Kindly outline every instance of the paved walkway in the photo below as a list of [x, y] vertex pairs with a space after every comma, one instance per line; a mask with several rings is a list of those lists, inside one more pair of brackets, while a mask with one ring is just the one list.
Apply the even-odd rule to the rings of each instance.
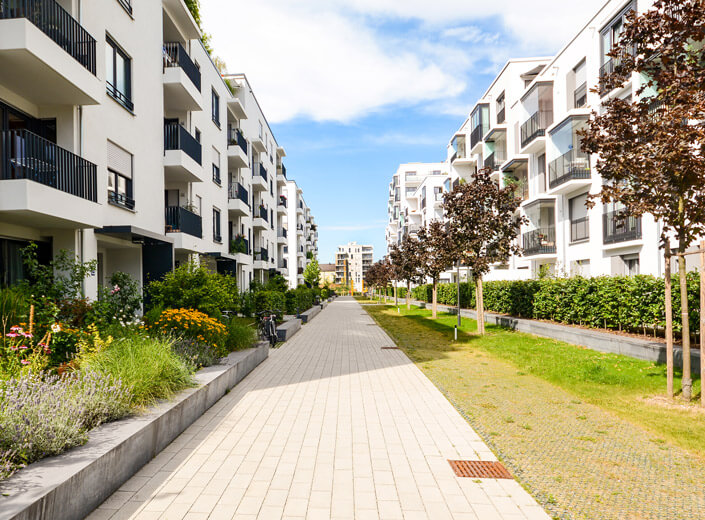
[[447, 459], [496, 460], [491, 451], [435, 387], [401, 351], [380, 349], [394, 344], [353, 299], [339, 298], [261, 365], [96, 510], [89, 519], [300, 519], [413, 519], [548, 520], [548, 516], [514, 480], [456, 478]]

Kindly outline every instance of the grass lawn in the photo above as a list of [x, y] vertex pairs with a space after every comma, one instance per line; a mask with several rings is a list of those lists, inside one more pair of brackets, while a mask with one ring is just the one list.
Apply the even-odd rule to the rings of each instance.
[[[617, 355], [606, 354], [561, 342], [488, 325], [485, 337], [476, 334], [476, 322], [464, 317], [457, 342], [452, 339], [457, 317], [441, 312], [437, 320], [430, 319], [430, 310], [400, 307], [367, 304], [364, 308], [448, 398], [519, 479], [549, 512], [561, 518], [639, 519], [652, 518], [705, 518], [705, 415], [693, 407], [685, 409], [658, 403], [666, 388], [665, 366]], [[699, 380], [693, 392], [700, 392]]]

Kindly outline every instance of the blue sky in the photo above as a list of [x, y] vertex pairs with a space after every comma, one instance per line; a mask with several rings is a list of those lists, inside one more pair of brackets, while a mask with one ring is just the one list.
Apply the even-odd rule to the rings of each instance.
[[442, 161], [448, 140], [464, 120], [469, 110], [509, 57], [549, 56], [561, 48], [605, 1], [570, 2], [547, 0], [495, 0], [490, 3], [471, 0], [260, 0], [253, 2], [225, 0], [201, 0], [204, 29], [211, 34], [215, 53], [224, 60], [230, 72], [245, 72], [280, 144], [288, 151], [285, 161], [288, 176], [296, 180], [319, 225], [319, 261], [332, 262], [337, 245], [353, 241], [374, 245], [376, 259], [385, 253], [387, 186], [399, 163]]

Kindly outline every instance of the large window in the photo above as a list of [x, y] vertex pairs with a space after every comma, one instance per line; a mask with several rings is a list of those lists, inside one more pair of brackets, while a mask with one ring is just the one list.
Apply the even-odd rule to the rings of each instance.
[[215, 124], [220, 128], [220, 100], [218, 95], [214, 89], [212, 89], [212, 119]]
[[220, 210], [214, 207], [213, 210], [213, 240], [218, 243], [222, 242], [221, 231], [221, 215]]
[[587, 192], [569, 200], [569, 208], [571, 228], [571, 242], [576, 242], [589, 239], [589, 220], [586, 203], [587, 203]]
[[109, 36], [106, 41], [106, 85], [108, 94], [131, 112], [134, 108], [131, 96], [131, 59]]
[[586, 65], [586, 61], [584, 58], [573, 70], [574, 89], [573, 98], [573, 108], [579, 108], [584, 107], [587, 103], [587, 88]]
[[107, 146], [108, 186], [108, 199], [110, 203], [121, 206], [128, 209], [134, 209], [135, 203], [133, 196], [133, 157], [130, 153], [108, 140]]
[[505, 94], [503, 91], [498, 97], [496, 102], [497, 120], [497, 124], [501, 124], [505, 122], [506, 118], [505, 107]]

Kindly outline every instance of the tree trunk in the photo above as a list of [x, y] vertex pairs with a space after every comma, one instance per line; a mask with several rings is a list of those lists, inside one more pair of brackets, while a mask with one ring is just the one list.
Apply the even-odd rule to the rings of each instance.
[[398, 284], [396, 280], [395, 279], [394, 286], [394, 296], [395, 306], [398, 306], [398, 297], [397, 286]]
[[[682, 326], [682, 341], [683, 363], [682, 390], [683, 400], [690, 401], [692, 397], [692, 386], [690, 348], [690, 333], [688, 309], [688, 300], [686, 272], [686, 257], [681, 254], [678, 258], [681, 304]], [[683, 253], [685, 248], [682, 242], [679, 245], [679, 253]]]
[[407, 280], [406, 302], [407, 310], [410, 310], [410, 288], [411, 282]]
[[674, 395], [674, 360], [673, 337], [672, 306], [672, 288], [671, 265], [671, 256], [670, 243], [666, 239], [665, 246], [665, 302], [666, 326], [667, 362], [667, 394], [671, 399]]
[[705, 381], [705, 349], [703, 349], [705, 333], [705, 240], [700, 242], [700, 297], [700, 320], [699, 324], [700, 340], [700, 364], [701, 398], [701, 406], [705, 408], [705, 393], [703, 390], [703, 381]]
[[482, 277], [478, 276], [476, 280], [476, 299], [477, 321], [477, 328], [479, 334], [485, 334], [484, 310], [483, 291], [483, 284]]
[[436, 319], [437, 317], [437, 280], [435, 277], [433, 280], [432, 301], [432, 319]]

